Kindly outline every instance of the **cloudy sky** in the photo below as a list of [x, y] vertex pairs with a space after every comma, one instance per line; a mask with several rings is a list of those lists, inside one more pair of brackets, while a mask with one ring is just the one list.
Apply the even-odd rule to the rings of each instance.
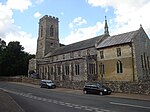
[[106, 15], [107, 17], [109, 28], [110, 35], [118, 34], [139, 29], [141, 23], [148, 36], [150, 37], [150, 13], [149, 15], [150, 7], [150, 0], [0, 0], [0, 38], [8, 43], [11, 41], [19, 41], [25, 49], [25, 51], [31, 54], [36, 54], [36, 48], [38, 33], [38, 23], [40, 18], [45, 15], [49, 15], [54, 16], [59, 18], [59, 34], [60, 42], [67, 45], [72, 43], [90, 38], [103, 34], [104, 30], [104, 20]]

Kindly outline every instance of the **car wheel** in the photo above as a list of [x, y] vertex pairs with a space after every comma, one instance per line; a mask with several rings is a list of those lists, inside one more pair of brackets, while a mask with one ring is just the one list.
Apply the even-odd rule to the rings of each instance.
[[85, 89], [83, 92], [84, 94], [88, 94], [88, 93]]
[[56, 88], [56, 86], [52, 86], [52, 89]]
[[108, 93], [109, 96], [111, 93]]
[[100, 96], [103, 96], [103, 92], [101, 90], [99, 93]]

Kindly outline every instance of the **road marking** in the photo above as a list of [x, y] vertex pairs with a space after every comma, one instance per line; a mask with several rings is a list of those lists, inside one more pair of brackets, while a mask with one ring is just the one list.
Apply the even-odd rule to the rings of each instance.
[[74, 104], [72, 103], [59, 101], [57, 100], [49, 99], [41, 97], [40, 97], [33, 95], [31, 94], [33, 93], [25, 93], [17, 92], [5, 89], [3, 89], [4, 91], [17, 95], [25, 97], [32, 99], [39, 100], [39, 101], [43, 101], [56, 104], [59, 105], [60, 105], [72, 108], [84, 110], [88, 111], [97, 112], [113, 112], [115, 111], [105, 110], [107, 109], [102, 109], [94, 107], [87, 106]]
[[110, 102], [110, 104], [117, 105], [125, 106], [136, 107], [141, 108], [150, 109], [150, 107], [143, 106], [130, 104], [120, 103], [114, 102]]

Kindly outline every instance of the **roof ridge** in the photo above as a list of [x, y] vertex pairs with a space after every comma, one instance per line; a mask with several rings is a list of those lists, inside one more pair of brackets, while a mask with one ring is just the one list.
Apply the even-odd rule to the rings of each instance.
[[49, 53], [45, 56], [48, 57], [51, 55], [51, 56], [54, 55], [64, 54], [65, 53], [74, 51], [88, 48], [95, 46], [96, 41], [104, 35], [100, 35], [92, 38], [91, 38], [80, 41], [70, 44], [60, 47], [56, 48], [51, 54]]

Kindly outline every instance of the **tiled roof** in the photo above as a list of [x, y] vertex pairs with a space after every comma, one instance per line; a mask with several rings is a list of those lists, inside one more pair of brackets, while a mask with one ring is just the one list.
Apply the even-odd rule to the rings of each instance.
[[47, 57], [55, 55], [64, 54], [65, 53], [74, 51], [88, 48], [96, 46], [95, 45], [95, 43], [104, 35], [100, 35], [102, 36], [99, 36], [89, 39], [78, 42], [64, 46], [57, 48], [53, 53], [49, 53], [44, 57]]
[[111, 36], [108, 37], [98, 44], [96, 48], [102, 48], [111, 46], [116, 45], [127, 43], [131, 42], [132, 38], [134, 38], [134, 37], [138, 32], [140, 30], [136, 30], [136, 31], [129, 32], [117, 35]]

